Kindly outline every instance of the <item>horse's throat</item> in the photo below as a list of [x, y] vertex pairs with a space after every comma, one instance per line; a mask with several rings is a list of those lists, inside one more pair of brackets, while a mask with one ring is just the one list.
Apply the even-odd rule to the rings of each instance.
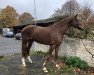
[[63, 35], [70, 29], [70, 25], [69, 27], [66, 23], [66, 25], [61, 25], [59, 28], [60, 33]]

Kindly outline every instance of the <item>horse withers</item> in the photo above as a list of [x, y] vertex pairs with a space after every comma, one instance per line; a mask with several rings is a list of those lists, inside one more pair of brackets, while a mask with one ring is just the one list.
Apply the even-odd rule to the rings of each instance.
[[[82, 26], [80, 22], [77, 18], [77, 15], [70, 17], [68, 17], [57, 22], [52, 25], [51, 25], [47, 27], [43, 27], [32, 25], [27, 26], [23, 29], [21, 33], [22, 35], [22, 56], [23, 56], [22, 60], [22, 64], [25, 68], [26, 65], [25, 60], [27, 58], [31, 64], [32, 62], [32, 60], [30, 58], [30, 54], [29, 54], [31, 46], [32, 46], [32, 44], [34, 41], [42, 44], [49, 45], [49, 48], [48, 55], [47, 55], [43, 64], [43, 70], [47, 72], [46, 65], [46, 64], [50, 58], [52, 54], [52, 53], [55, 49], [55, 58], [56, 62], [58, 59], [58, 55], [59, 47], [62, 42], [63, 38], [63, 36], [66, 32], [67, 31], [72, 27], [76, 28], [80, 30], [83, 30]], [[58, 67], [58, 64], [55, 65]]]

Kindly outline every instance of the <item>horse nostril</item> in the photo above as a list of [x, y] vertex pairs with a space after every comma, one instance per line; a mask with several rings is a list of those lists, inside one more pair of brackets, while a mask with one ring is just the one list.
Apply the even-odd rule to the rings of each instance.
[[85, 30], [84, 29], [81, 25], [80, 29], [81, 27], [81, 30]]
[[83, 25], [78, 26], [81, 27], [83, 29], [84, 29]]

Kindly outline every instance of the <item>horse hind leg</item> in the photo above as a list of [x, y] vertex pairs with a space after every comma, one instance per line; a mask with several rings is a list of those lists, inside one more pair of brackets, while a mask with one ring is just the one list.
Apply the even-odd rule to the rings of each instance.
[[33, 43], [33, 41], [34, 40], [30, 39], [28, 45], [27, 54], [27, 58], [30, 64], [31, 62], [32, 64], [32, 61], [30, 57], [30, 49]]
[[23, 55], [22, 60], [22, 66], [25, 67], [26, 65], [25, 60], [27, 56], [27, 45], [28, 41], [24, 39], [22, 39], [22, 57]]

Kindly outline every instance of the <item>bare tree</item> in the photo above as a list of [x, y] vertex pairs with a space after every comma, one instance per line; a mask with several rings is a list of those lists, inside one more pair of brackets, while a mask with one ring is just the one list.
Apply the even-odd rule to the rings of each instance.
[[89, 21], [88, 19], [90, 25], [94, 25], [94, 13], [92, 15], [91, 13], [90, 19], [89, 17]]
[[62, 13], [60, 8], [56, 9], [58, 10], [55, 10], [54, 14], [51, 15], [51, 17], [60, 16], [62, 16]]
[[87, 38], [87, 36], [92, 35], [91, 31], [92, 32], [91, 30], [93, 29], [94, 32], [94, 25], [93, 27], [94, 23], [94, 14], [92, 14], [93, 12], [90, 7], [90, 4], [86, 3], [85, 2], [84, 6], [80, 5], [79, 4], [76, 0], [67, 0], [66, 3], [63, 4], [62, 7], [55, 11], [55, 14], [52, 16], [58, 16], [56, 15], [63, 16], [65, 15], [72, 16], [76, 14], [79, 14], [79, 18], [82, 22], [82, 24], [85, 29], [86, 30], [82, 32], [73, 28], [71, 28], [67, 34], [69, 36], [74, 37]]
[[80, 17], [83, 23], [83, 25], [85, 29], [85, 33], [84, 38], [87, 38], [87, 35], [90, 34], [91, 30], [91, 24], [90, 23], [93, 18], [93, 16], [91, 20], [92, 12], [92, 11], [89, 4], [87, 3], [83, 5], [85, 6], [82, 7], [82, 9], [80, 13]]
[[77, 1], [75, 0], [68, 0], [63, 6], [62, 4], [61, 12], [65, 15], [71, 15], [69, 16], [74, 15], [78, 13], [79, 13], [80, 7]]
[[80, 13], [80, 16], [83, 21], [88, 22], [91, 16], [92, 12], [91, 7], [90, 9], [90, 4], [89, 6], [87, 2], [86, 5], [85, 3]]
[[58, 16], [68, 15], [71, 16], [76, 14], [79, 13], [80, 7], [79, 3], [75, 0], [66, 0], [68, 1], [64, 4], [63, 4], [61, 8], [59, 8], [56, 10], [55, 11], [53, 15], [51, 15], [51, 17]]

